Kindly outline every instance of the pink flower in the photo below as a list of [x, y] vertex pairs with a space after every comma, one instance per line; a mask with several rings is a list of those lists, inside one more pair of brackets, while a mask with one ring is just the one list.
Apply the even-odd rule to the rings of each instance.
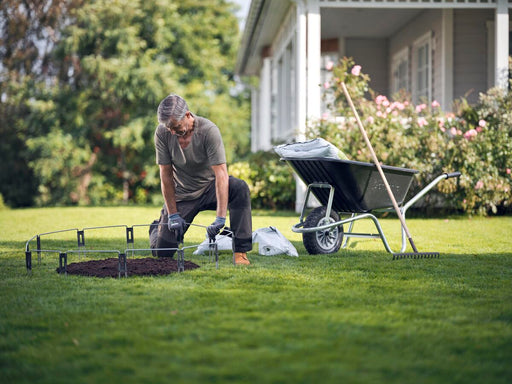
[[418, 118], [417, 122], [420, 127], [422, 127], [428, 125], [428, 124], [427, 120], [423, 117], [419, 117], [421, 118]]
[[330, 61], [326, 63], [325, 69], [329, 71], [331, 71], [332, 70], [334, 66], [334, 62]]
[[323, 86], [326, 90], [327, 89], [330, 87], [330, 83], [328, 82], [324, 82]]
[[482, 127], [478, 126], [476, 129], [477, 132], [479, 133], [483, 131]]
[[444, 127], [444, 120], [443, 118], [439, 118], [437, 119], [438, 125], [440, 128], [443, 127]]
[[431, 105], [433, 109], [434, 108], [440, 107], [440, 103], [435, 100], [434, 100]]
[[327, 120], [329, 117], [329, 113], [325, 112], [322, 114], [322, 120]]
[[351, 74], [355, 76], [359, 76], [361, 71], [361, 67], [360, 65], [356, 65], [352, 68], [351, 73]]
[[405, 106], [403, 103], [398, 102], [394, 102], [391, 104], [391, 108], [395, 108], [401, 111], [402, 110], [406, 107]]
[[428, 106], [425, 105], [427, 104], [419, 104], [421, 105], [417, 105], [415, 109], [416, 112], [419, 113]]
[[382, 95], [378, 95], [375, 100], [376, 104], [380, 105], [381, 104], [385, 101], [387, 101], [387, 100], [386, 96]]
[[369, 118], [368, 116], [366, 120], [369, 124], [373, 124], [374, 123], [374, 119], [373, 116], [369, 116]]
[[478, 121], [480, 122], [478, 123], [479, 127], [484, 128], [486, 125], [487, 124], [485, 120], [482, 119]]
[[475, 129], [471, 129], [465, 133], [464, 134], [464, 138], [469, 139], [473, 138], [473, 137], [477, 136], [478, 133], [477, 132]]
[[476, 184], [474, 188], [476, 190], [482, 189], [484, 186], [484, 184], [480, 179]]
[[440, 127], [440, 129], [443, 133], [444, 132], [447, 130], [443, 127]]
[[507, 174], [511, 174], [511, 169], [509, 168], [507, 168], [506, 171]]
[[451, 127], [449, 131], [452, 136], [456, 136], [457, 134], [457, 129], [455, 127]]

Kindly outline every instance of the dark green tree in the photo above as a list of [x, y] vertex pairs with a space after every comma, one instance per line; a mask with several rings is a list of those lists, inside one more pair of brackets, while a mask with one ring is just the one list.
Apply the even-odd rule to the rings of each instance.
[[[95, 0], [83, 2], [80, 7], [70, 7], [55, 36], [44, 79], [37, 79], [31, 88], [26, 117], [40, 127], [37, 132], [27, 134], [24, 141], [31, 157], [28, 163], [38, 183], [38, 204], [99, 203], [122, 200], [144, 202], [151, 193], [159, 190], [157, 168], [154, 162], [153, 133], [156, 126], [156, 109], [160, 100], [169, 93], [178, 93], [185, 97], [193, 111], [216, 122], [223, 133], [229, 160], [248, 151], [248, 106], [246, 94], [232, 95], [234, 61], [238, 38], [238, 27], [231, 3], [221, 0], [207, 2], [196, 0], [164, 1]], [[46, 1], [48, 8], [55, 2]]]
[[65, 22], [66, 14], [81, 3], [77, 0], [34, 0], [30, 1], [4, 0], [0, 2], [0, 175], [0, 193], [10, 206], [24, 206], [31, 205], [37, 193], [38, 182], [37, 177], [29, 166], [30, 153], [26, 146], [26, 139], [44, 133], [44, 125], [49, 122], [46, 115], [37, 120], [30, 106], [45, 98], [38, 95], [40, 88], [37, 84], [44, 84], [50, 73], [52, 50], [58, 37], [58, 31]]

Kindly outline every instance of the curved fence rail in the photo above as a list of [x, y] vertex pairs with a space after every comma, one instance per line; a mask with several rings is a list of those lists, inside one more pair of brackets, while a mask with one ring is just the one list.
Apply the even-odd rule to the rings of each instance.
[[[165, 251], [175, 251], [177, 255], [178, 272], [184, 272], [184, 254], [186, 249], [198, 248], [201, 244], [185, 246], [181, 243], [175, 248], [134, 248], [135, 241], [134, 230], [135, 227], [145, 227], [158, 226], [167, 224], [137, 224], [132, 226], [124, 225], [117, 225], [90, 227], [82, 228], [84, 229], [73, 228], [47, 232], [35, 235], [26, 242], [25, 249], [25, 259], [27, 272], [32, 272], [32, 256], [34, 251], [37, 255], [39, 265], [41, 262], [41, 255], [44, 253], [54, 253], [59, 255], [59, 273], [67, 275], [67, 264], [68, 254], [78, 254], [79, 257], [90, 253], [99, 254], [103, 253], [110, 254], [117, 254], [118, 260], [118, 264], [119, 278], [128, 276], [127, 265], [127, 256], [134, 256], [138, 253], [144, 252]], [[125, 228], [126, 240], [124, 249], [86, 249], [86, 231], [103, 230], [109, 228]], [[76, 249], [45, 249], [42, 245], [42, 237], [72, 231], [76, 232]], [[219, 266], [218, 250], [217, 241], [219, 236], [231, 236], [232, 232], [227, 229], [224, 229], [223, 235], [219, 235], [215, 241], [209, 239], [208, 254], [210, 261], [215, 260], [217, 270]], [[206, 226], [191, 223], [187, 223], [188, 225], [206, 228]], [[30, 249], [31, 243], [35, 240], [35, 250]]]

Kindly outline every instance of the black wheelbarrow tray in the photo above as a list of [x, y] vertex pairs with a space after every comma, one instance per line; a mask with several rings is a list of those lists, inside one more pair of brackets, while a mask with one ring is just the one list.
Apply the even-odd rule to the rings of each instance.
[[[375, 164], [355, 161], [326, 158], [292, 158], [288, 157], [281, 159], [288, 163], [307, 186], [299, 223], [292, 226], [292, 232], [303, 234], [303, 243], [309, 254], [324, 254], [337, 252], [341, 246], [347, 247], [349, 238], [380, 238], [387, 252], [394, 253], [390, 247], [378, 219], [372, 212], [380, 212], [393, 211], [393, 205], [381, 177]], [[443, 179], [460, 176], [460, 172], [446, 173], [439, 176], [409, 200], [404, 202], [417, 170], [384, 165], [382, 169], [404, 217], [407, 210]], [[369, 218], [374, 224], [379, 234], [365, 233], [356, 233], [352, 232], [355, 221]], [[310, 194], [314, 195], [321, 205], [314, 209], [305, 217]], [[405, 232], [402, 227], [402, 240], [400, 252], [405, 252], [407, 241]], [[349, 224], [348, 232], [343, 231], [343, 224]]]

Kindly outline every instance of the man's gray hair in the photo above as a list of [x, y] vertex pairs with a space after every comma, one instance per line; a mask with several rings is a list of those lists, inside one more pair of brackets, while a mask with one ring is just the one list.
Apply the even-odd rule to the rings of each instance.
[[158, 107], [157, 114], [159, 123], [167, 126], [172, 122], [177, 122], [181, 120], [185, 117], [186, 112], [189, 110], [187, 104], [183, 98], [175, 94], [171, 94], [162, 100]]

